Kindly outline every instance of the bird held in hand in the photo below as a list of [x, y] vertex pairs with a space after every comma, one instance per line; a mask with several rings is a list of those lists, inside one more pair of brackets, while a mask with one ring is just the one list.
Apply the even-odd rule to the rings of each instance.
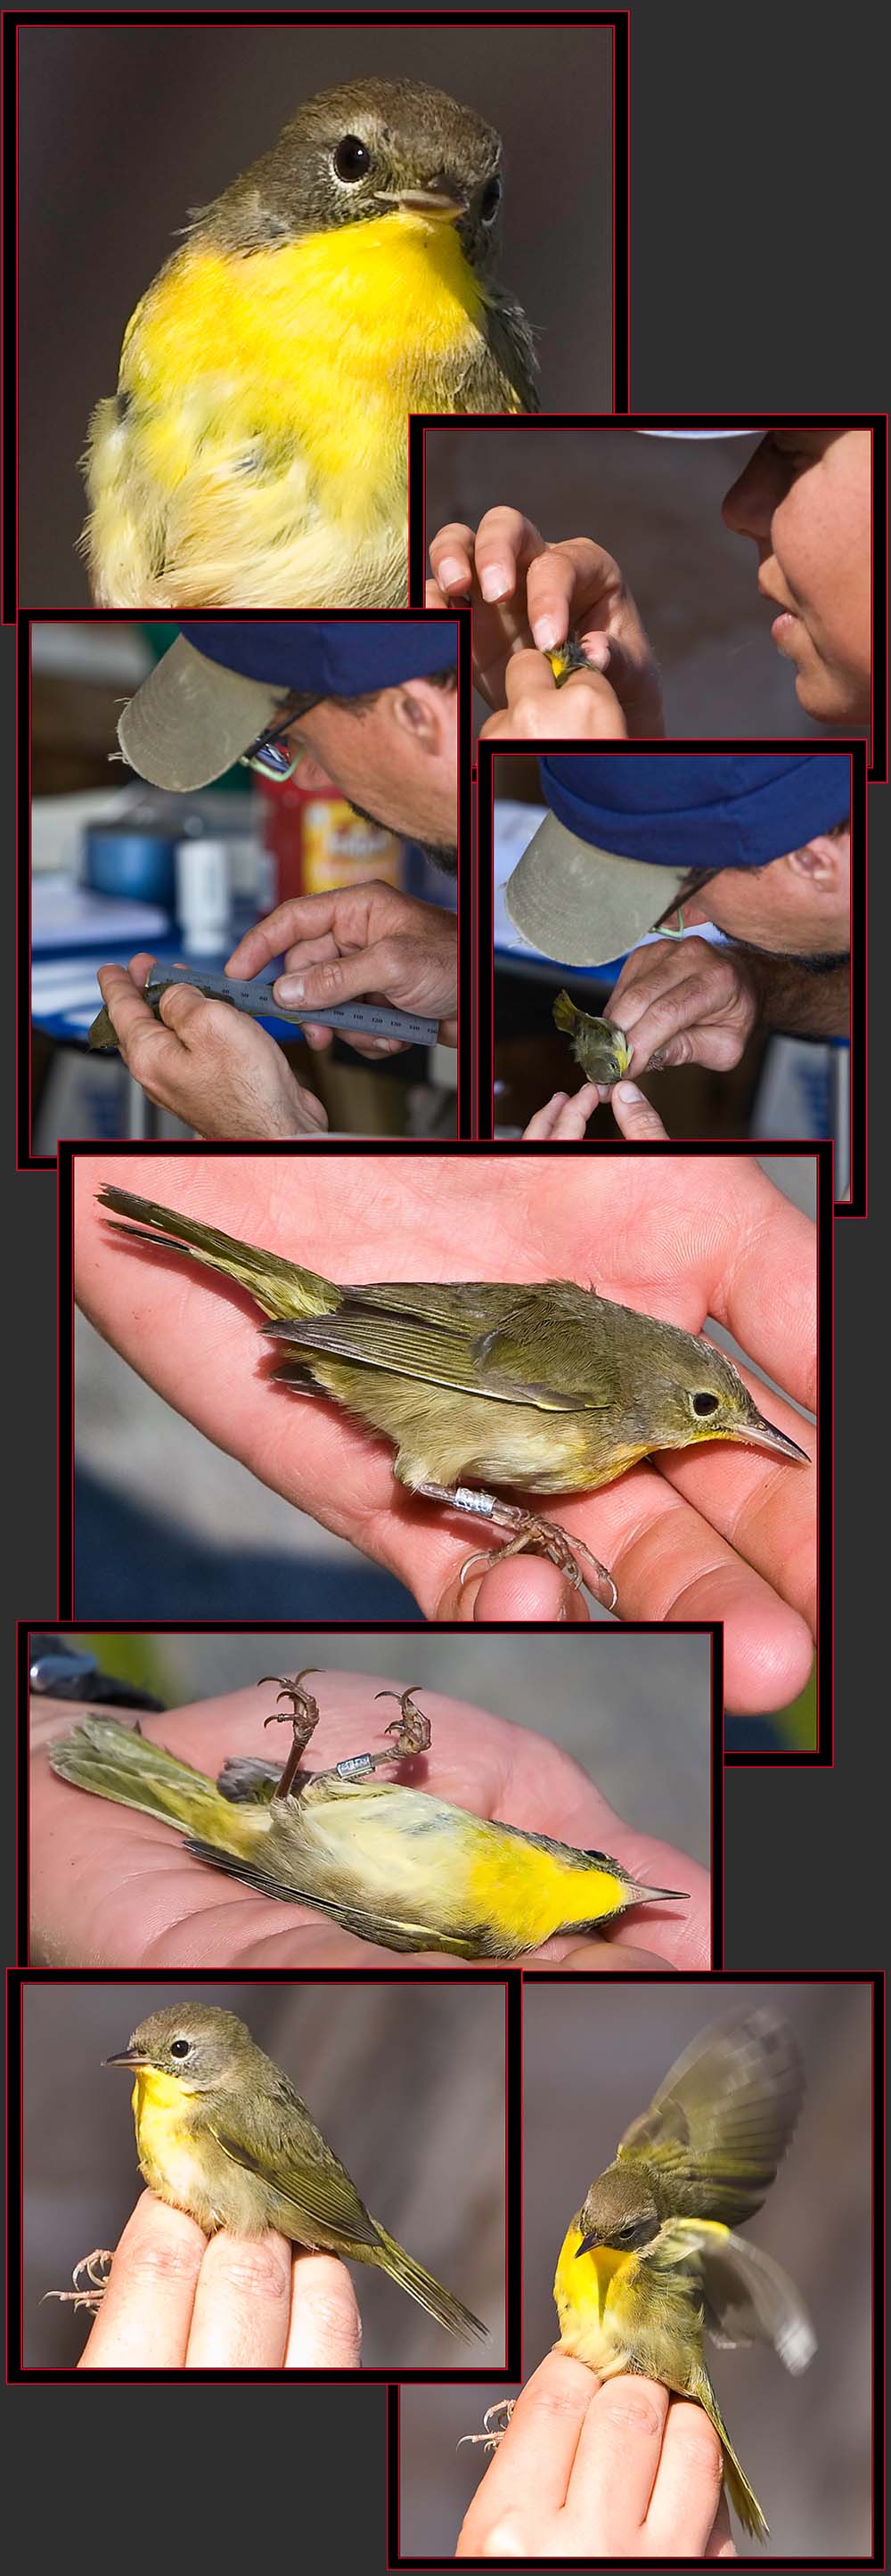
[[180, 1251], [245, 1286], [270, 1320], [265, 1327], [281, 1349], [274, 1375], [300, 1394], [324, 1394], [395, 1447], [393, 1474], [409, 1491], [510, 1533], [497, 1556], [534, 1548], [578, 1585], [580, 1553], [616, 1603], [613, 1580], [580, 1539], [487, 1489], [501, 1485], [544, 1496], [602, 1488], [653, 1451], [690, 1448], [706, 1441], [739, 1440], [796, 1463], [808, 1454], [761, 1415], [732, 1361], [699, 1337], [564, 1281], [533, 1283], [398, 1283], [345, 1287], [199, 1221], [109, 1184], [99, 1192], [100, 1205], [139, 1224], [113, 1229], [135, 1241]]
[[626, 1071], [631, 1059], [631, 1049], [621, 1029], [602, 1018], [590, 1015], [578, 1008], [564, 989], [556, 996], [553, 1006], [553, 1018], [557, 1029], [569, 1036], [572, 1055], [589, 1081], [605, 1087], [614, 1085]]
[[703, 2354], [704, 2332], [720, 2345], [770, 2343], [791, 2372], [803, 2371], [815, 2351], [814, 2333], [799, 2293], [775, 2260], [734, 2230], [758, 2212], [795, 2129], [805, 2089], [799, 2054], [791, 2029], [768, 2007], [755, 2008], [701, 2034], [670, 2070], [648, 2108], [624, 2133], [613, 2163], [593, 2183], [563, 2242], [554, 2283], [562, 2349], [606, 2378], [631, 2370], [701, 2403], [720, 2439], [728, 2495], [746, 2531], [762, 2541], [769, 2535], [766, 2520], [729, 2440]]
[[478, 115], [423, 83], [365, 80], [329, 90], [303, 105], [272, 147], [190, 220], [185, 237], [139, 302], [125, 333], [117, 392], [92, 414], [85, 465], [90, 511], [82, 542], [96, 603], [115, 606], [382, 607], [407, 603], [407, 426], [409, 413], [525, 413], [537, 409], [537, 373], [529, 330], [520, 308], [495, 284], [502, 190], [500, 138]]

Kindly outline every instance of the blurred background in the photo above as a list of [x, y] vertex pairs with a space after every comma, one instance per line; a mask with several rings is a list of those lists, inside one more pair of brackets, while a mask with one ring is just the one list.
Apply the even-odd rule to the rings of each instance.
[[[545, 409], [607, 410], [612, 406], [612, 30], [580, 25], [512, 22], [508, 59], [499, 25], [240, 23], [22, 27], [19, 56], [20, 278], [20, 598], [26, 605], [63, 609], [88, 602], [87, 578], [76, 549], [86, 510], [79, 464], [92, 408], [115, 390], [123, 328], [155, 274], [176, 247], [190, 210], [206, 205], [273, 142], [304, 101], [327, 88], [352, 79], [416, 80], [446, 90], [497, 128], [504, 142], [506, 174], [501, 280], [521, 303], [536, 334]], [[584, 149], [566, 153], [569, 112], [584, 136]]]
[[[335, 787], [304, 787], [299, 769], [285, 782], [269, 781], [237, 764], [221, 781], [195, 795], [163, 793], [127, 770], [116, 751], [118, 714], [180, 632], [175, 624], [102, 616], [36, 621], [31, 627], [32, 803], [31, 807], [32, 1139], [34, 1154], [54, 1158], [60, 1134], [90, 1139], [188, 1137], [194, 1132], [151, 1102], [116, 1054], [87, 1051], [88, 1030], [101, 1006], [96, 970], [145, 949], [161, 963], [194, 963], [196, 976], [221, 972], [237, 939], [259, 918], [289, 898], [378, 879], [449, 912], [457, 908], [457, 879], [434, 867], [415, 846], [357, 815]], [[363, 1135], [455, 1135], [457, 1054], [453, 1048], [413, 1046], [380, 1060], [365, 1058], [338, 1033], [325, 1051], [308, 1048], [298, 1031], [273, 1018], [262, 1023], [283, 1051], [301, 1085], [322, 1099], [332, 1130]], [[455, 628], [444, 621], [443, 667], [454, 662]], [[263, 980], [273, 981], [280, 967], [272, 960]]]
[[[425, 1692], [441, 1692], [539, 1734], [569, 1753], [631, 1827], [666, 1838], [707, 1867], [710, 1863], [710, 1637], [671, 1630], [638, 1634], [614, 1626], [598, 1628], [593, 1639], [580, 1632], [524, 1633], [426, 1629], [422, 1638], [378, 1631], [270, 1630], [248, 1634], [61, 1632], [75, 1651], [93, 1650], [103, 1672], [152, 1692], [171, 1709], [249, 1685], [268, 1672], [294, 1673], [308, 1665], [373, 1675], [382, 1687], [398, 1679], [404, 1689], [415, 1681], [423, 1707]], [[369, 1695], [369, 1749], [374, 1749], [387, 1710], [376, 1710]], [[272, 1689], [260, 1705], [275, 1704]]]
[[[75, 1316], [75, 1612], [83, 1622], [193, 1620], [199, 1607], [206, 1620], [252, 1623], [259, 1609], [268, 1620], [420, 1620], [416, 1600], [397, 1579], [260, 1482], [241, 1463], [215, 1448], [128, 1366], [76, 1309]], [[808, 1745], [816, 1740], [816, 1704], [811, 1688], [795, 1710], [728, 1728], [726, 1747]], [[760, 1156], [767, 1177], [813, 1219], [816, 1211], [816, 1163], [812, 1154]], [[708, 1320], [707, 1332], [738, 1357], [738, 1347], [720, 1325]], [[599, 1603], [585, 1595], [590, 1621], [615, 1624]]]
[[[624, 961], [621, 957], [589, 970], [557, 963], [520, 937], [506, 910], [505, 891], [508, 879], [548, 811], [535, 752], [515, 752], [494, 762], [494, 892], [495, 1136], [504, 1139], [519, 1138], [533, 1113], [558, 1089], [576, 1091], [583, 1077], [570, 1052], [570, 1039], [553, 1025], [553, 1002], [563, 988], [579, 1008], [596, 1016], [604, 1011]], [[721, 1072], [696, 1064], [635, 1076], [672, 1138], [720, 1140], [728, 1138], [833, 1138], [836, 1200], [849, 1192], [851, 1159], [850, 1041], [847, 1036], [820, 1041], [770, 1031], [757, 1023], [737, 1067]], [[586, 1142], [618, 1134], [610, 1104], [602, 1103], [588, 1123]], [[848, 753], [837, 753], [839, 823], [849, 812], [850, 766]], [[696, 936], [720, 943], [720, 935], [707, 923], [696, 925]], [[855, 1043], [863, 1045], [866, 1032], [856, 1031]]]
[[[526, 1984], [524, 2010], [524, 2215], [526, 2271], [524, 2358], [527, 2377], [555, 2340], [552, 2278], [563, 2235], [594, 2177], [611, 2161], [624, 2128], [644, 2109], [672, 2062], [709, 2022], [768, 2001], [789, 2017], [802, 2049], [808, 2083], [800, 2125], [761, 2212], [743, 2232], [786, 2267], [807, 2301], [819, 2342], [808, 2371], [794, 2379], [766, 2347], [705, 2352], [732, 2439], [770, 2524], [769, 2557], [809, 2562], [870, 2555], [871, 2542], [871, 1990], [864, 1985], [726, 1983], [722, 1987], [624, 1984], [620, 1992], [596, 1980], [572, 1986]], [[479, 2429], [485, 2407], [506, 2392], [495, 2385], [478, 2389], [415, 2387], [401, 2391], [401, 2548], [406, 2555], [453, 2554], [457, 2531], [482, 2471], [481, 2453], [454, 2449], [461, 2433]]]
[[[282, 2066], [374, 2216], [491, 2327], [493, 2362], [504, 2357], [504, 2182], [505, 2006], [501, 1985], [425, 1983], [414, 1977], [398, 1983], [189, 1982], [188, 1998], [238, 2013], [260, 2046]], [[24, 2366], [76, 2368], [90, 2319], [44, 2296], [46, 2289], [67, 2289], [75, 2262], [97, 2246], [114, 2246], [140, 2192], [127, 2071], [102, 2065], [149, 2013], [184, 1999], [181, 1982], [55, 1983], [50, 1975], [24, 1985]], [[368, 2266], [352, 2266], [363, 2316], [365, 2366], [450, 2367], [467, 2357], [413, 2301]]]
[[[771, 611], [756, 590], [756, 547], [723, 526], [720, 503], [756, 447], [758, 438], [685, 442], [599, 426], [565, 430], [532, 424], [519, 430], [435, 429], [426, 434], [427, 541], [450, 519], [476, 525], [485, 511], [499, 503], [517, 507], [553, 542], [578, 535], [594, 538], [616, 558], [631, 588], [662, 673], [667, 736], [832, 739], [832, 731], [807, 718], [799, 708], [791, 667], [777, 652], [770, 635]], [[489, 711], [476, 700], [478, 722]]]

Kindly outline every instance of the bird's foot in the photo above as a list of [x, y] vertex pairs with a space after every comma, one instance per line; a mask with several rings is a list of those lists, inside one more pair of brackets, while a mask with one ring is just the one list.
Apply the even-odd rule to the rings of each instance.
[[422, 1753], [429, 1749], [432, 1735], [431, 1721], [417, 1706], [413, 1698], [413, 1692], [418, 1686], [413, 1685], [400, 1694], [385, 1691], [375, 1695], [377, 1699], [390, 1697], [399, 1699], [400, 1717], [387, 1725], [383, 1731], [395, 1739], [391, 1754], [380, 1758], [394, 1758]]
[[113, 2257], [112, 2251], [105, 2249], [96, 2249], [75, 2265], [72, 2275], [73, 2288], [65, 2291], [48, 2291], [43, 2297], [73, 2304], [75, 2310], [85, 2308], [93, 2315], [98, 2314], [108, 2283]]
[[[618, 1594], [612, 1576], [581, 1539], [571, 1536], [558, 1525], [485, 1492], [459, 1486], [450, 1489], [424, 1485], [416, 1489], [426, 1497], [444, 1502], [457, 1511], [489, 1520], [493, 1527], [511, 1533], [502, 1546], [490, 1552], [478, 1551], [462, 1564], [460, 1579], [462, 1589], [471, 1571], [482, 1564], [488, 1571], [495, 1563], [528, 1550], [544, 1556], [580, 1591], [585, 1581], [608, 1610], [616, 1610]], [[586, 1576], [578, 1558], [585, 1558], [592, 1575]]]
[[273, 1723], [289, 1723], [292, 1728], [292, 1745], [275, 1793], [280, 1798], [290, 1794], [304, 1753], [319, 1720], [320, 1711], [316, 1698], [303, 1687], [306, 1674], [319, 1668], [303, 1668], [301, 1672], [289, 1679], [281, 1676], [263, 1676], [258, 1687], [273, 1681], [279, 1682], [278, 1698], [290, 1701], [290, 1710], [275, 1710], [264, 1721], [264, 1728]]
[[496, 2402], [484, 2412], [482, 2431], [461, 2436], [457, 2447], [483, 2445], [487, 2453], [494, 2453], [508, 2428], [516, 2402], [516, 2398], [508, 2398]]

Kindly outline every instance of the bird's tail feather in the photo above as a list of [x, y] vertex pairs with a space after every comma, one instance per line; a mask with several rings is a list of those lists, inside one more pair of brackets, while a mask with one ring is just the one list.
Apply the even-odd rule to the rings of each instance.
[[234, 1279], [251, 1293], [266, 1314], [276, 1318], [317, 1316], [335, 1310], [340, 1301], [339, 1292], [328, 1280], [277, 1255], [234, 1238], [209, 1225], [130, 1192], [107, 1185], [99, 1192], [99, 1204], [141, 1224], [113, 1228], [129, 1238], [172, 1249], [186, 1250], [195, 1260]]
[[559, 1030], [569, 1033], [574, 1031], [582, 1015], [565, 990], [561, 990], [556, 997], [553, 1006], [553, 1020]]
[[146, 1737], [113, 1720], [86, 1714], [72, 1734], [56, 1741], [48, 1748], [52, 1771], [72, 1784], [191, 1832], [199, 1832], [210, 1842], [220, 1830], [229, 1842], [238, 1840], [242, 1812], [221, 1797], [214, 1782]]
[[449, 2332], [466, 2340], [487, 2336], [489, 2330], [459, 2299], [447, 2290], [403, 2249], [376, 2220], [377, 2235], [384, 2252], [380, 2258], [381, 2268]]
[[769, 2538], [769, 2526], [733, 2447], [707, 2372], [703, 2367], [689, 2393], [697, 2398], [710, 2418], [722, 2446], [724, 2478], [730, 2502], [744, 2530], [761, 2543]]

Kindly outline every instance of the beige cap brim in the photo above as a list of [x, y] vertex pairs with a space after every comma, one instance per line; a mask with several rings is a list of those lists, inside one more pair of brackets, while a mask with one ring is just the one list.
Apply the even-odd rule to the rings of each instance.
[[505, 903], [510, 918], [525, 939], [558, 963], [594, 967], [623, 955], [671, 909], [690, 871], [647, 864], [610, 853], [573, 834], [551, 813], [547, 814], [505, 886]]
[[204, 787], [223, 775], [276, 719], [288, 692], [240, 674], [201, 654], [185, 637], [179, 636], [124, 710], [118, 725], [118, 741], [127, 762], [142, 778], [163, 789], [184, 792]]

